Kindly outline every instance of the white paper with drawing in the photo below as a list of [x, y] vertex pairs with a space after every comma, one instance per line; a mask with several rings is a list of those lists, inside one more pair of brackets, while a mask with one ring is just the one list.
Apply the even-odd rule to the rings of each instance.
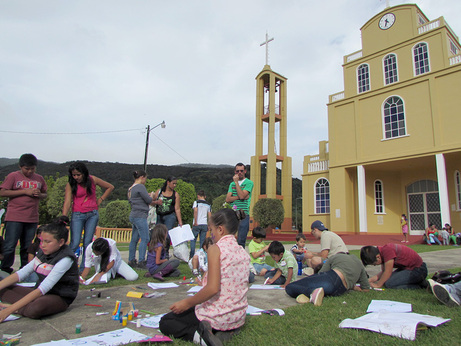
[[385, 300], [372, 300], [368, 307], [367, 312], [367, 313], [374, 312], [384, 312], [382, 311], [401, 313], [411, 312], [412, 310], [412, 305], [408, 303], [404, 303], [395, 301]]
[[189, 224], [185, 224], [181, 227], [179, 226], [172, 229], [168, 231], [169, 234], [171, 239], [172, 245], [175, 246], [184, 242], [187, 241], [194, 239], [194, 236], [191, 230], [191, 228]]
[[423, 315], [414, 313], [375, 312], [377, 313], [370, 313], [355, 319], [344, 319], [339, 325], [340, 328], [346, 328], [363, 329], [414, 341], [416, 337], [416, 331], [419, 324], [425, 325], [431, 327], [436, 327], [451, 320], [428, 315]]

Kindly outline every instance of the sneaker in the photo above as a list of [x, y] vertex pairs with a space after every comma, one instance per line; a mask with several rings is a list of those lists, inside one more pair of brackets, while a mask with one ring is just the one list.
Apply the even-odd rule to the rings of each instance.
[[314, 304], [314, 306], [321, 306], [323, 301], [324, 294], [324, 290], [323, 287], [322, 287], [315, 289], [312, 293], [310, 298], [310, 302]]
[[223, 344], [221, 340], [212, 332], [212, 328], [209, 322], [204, 320], [200, 322], [197, 331], [201, 339], [201, 343], [203, 346], [203, 343], [208, 346], [223, 346]]
[[152, 276], [149, 272], [148, 270], [144, 275], [144, 277], [152, 277]]
[[432, 280], [430, 280], [434, 282], [431, 286], [433, 293], [438, 300], [444, 304], [450, 307], [453, 307], [461, 305], [457, 302], [444, 285], [438, 283]]
[[303, 269], [303, 274], [307, 276], [310, 276], [314, 274], [314, 269], [310, 267], [307, 267]]
[[136, 267], [140, 269], [146, 269], [147, 265], [147, 261], [145, 260], [143, 261], [141, 261], [137, 263]]
[[137, 260], [135, 259], [130, 261], [129, 260], [128, 265], [132, 268], [136, 268], [137, 266]]
[[305, 296], [307, 295], [301, 294], [297, 296], [296, 301], [297, 303], [302, 304], [309, 303], [310, 301], [309, 297]]
[[152, 275], [153, 278], [163, 282], [164, 280], [165, 282], [165, 280], [161, 274], [162, 273], [156, 273]]

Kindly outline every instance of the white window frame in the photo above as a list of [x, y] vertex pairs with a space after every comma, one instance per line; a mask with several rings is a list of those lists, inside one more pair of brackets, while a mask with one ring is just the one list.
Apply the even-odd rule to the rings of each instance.
[[449, 49], [453, 56], [454, 55], [458, 55], [460, 51], [460, 47], [459, 46], [453, 39], [449, 37], [448, 39], [449, 41]]
[[[330, 200], [331, 202], [330, 193], [330, 183], [328, 179], [324, 177], [321, 177], [317, 179], [314, 184], [314, 214], [329, 214], [331, 210], [331, 209]], [[318, 211], [317, 206], [317, 185], [321, 180], [325, 180], [328, 184], [328, 207], [325, 207], [326, 211], [324, 212]], [[325, 195], [324, 193], [322, 196]], [[321, 208], [323, 207], [318, 207]]]
[[[390, 53], [383, 57], [383, 65], [382, 63], [383, 69], [384, 85], [389, 85], [395, 83], [399, 81], [398, 66], [397, 55], [394, 53]], [[391, 56], [394, 56], [395, 60], [395, 66], [396, 64], [395, 73], [395, 77], [394, 75], [395, 80], [391, 82], [387, 82], [386, 69], [386, 64], [385, 66], [386, 60], [386, 58]]]
[[[357, 82], [357, 93], [363, 93], [371, 90], [371, 77], [369, 64], [365, 63], [363, 63], [358, 66], [356, 70]], [[363, 87], [364, 90], [361, 91], [362, 88], [360, 82], [361, 82], [360, 77], [361, 76], [360, 71], [359, 73], [361, 67], [365, 67], [366, 65], [366, 69], [368, 76], [368, 78], [365, 78], [365, 83]]]
[[454, 173], [454, 182], [456, 194], [456, 210], [459, 211], [461, 210], [461, 174], [459, 170], [456, 170]]
[[[375, 214], [385, 214], [384, 194], [384, 186], [382, 180], [378, 179], [374, 181], [374, 192], [375, 210]], [[378, 183], [381, 189], [380, 193], [381, 195], [379, 198], [377, 195], [377, 187]], [[379, 207], [381, 210], [380, 212], [378, 209]]]
[[[429, 44], [426, 42], [419, 42], [413, 46], [412, 49], [412, 56], [413, 68], [413, 72], [415, 77], [431, 72], [430, 56], [429, 51]], [[427, 54], [427, 66], [428, 70], [421, 73], [422, 72], [417, 73], [417, 68], [415, 62], [415, 48], [419, 45], [424, 45], [426, 46]], [[419, 71], [419, 66], [418, 69]]]
[[[397, 95], [392, 95], [388, 97], [387, 97], [382, 104], [381, 111], [382, 109], [382, 124], [383, 136], [383, 140], [388, 140], [405, 137], [409, 136], [407, 128], [406, 119], [405, 108], [405, 104], [404, 100], [401, 96]], [[399, 98], [402, 101], [404, 126], [405, 134], [396, 136], [386, 137], [386, 127], [385, 116], [386, 118], [385, 111], [385, 106], [388, 100], [395, 97], [395, 98]], [[400, 126], [399, 128], [398, 127], [400, 133]], [[399, 121], [398, 118], [397, 121]]]

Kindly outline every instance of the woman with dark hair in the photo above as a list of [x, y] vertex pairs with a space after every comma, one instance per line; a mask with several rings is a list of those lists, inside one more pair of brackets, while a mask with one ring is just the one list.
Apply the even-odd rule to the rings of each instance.
[[85, 280], [92, 266], [94, 266], [96, 274], [93, 276], [88, 284], [94, 283], [107, 282], [112, 278], [115, 278], [116, 274], [123, 276], [127, 281], [137, 281], [138, 275], [126, 262], [122, 260], [121, 255], [116, 246], [116, 242], [112, 239], [108, 238], [97, 238], [95, 241], [88, 245], [85, 255], [84, 262], [84, 268], [81, 275], [80, 280], [81, 283], [85, 283]]
[[[147, 219], [149, 210], [149, 205], [157, 205], [162, 201], [154, 201], [151, 194], [148, 193], [145, 186], [147, 175], [145, 171], [133, 171], [134, 182], [128, 191], [128, 197], [131, 207], [131, 212], [129, 218], [132, 225], [132, 230], [131, 241], [129, 245], [129, 251], [128, 264], [132, 267], [146, 268], [146, 251], [149, 240], [149, 231]], [[136, 250], [139, 240], [141, 240], [139, 247], [139, 262], [136, 261]]]
[[[168, 230], [172, 229], [175, 225], [176, 220], [178, 223], [178, 225], [182, 227], [182, 222], [180, 206], [180, 197], [178, 193], [174, 190], [177, 184], [177, 180], [175, 177], [169, 176], [166, 180], [161, 189], [157, 190], [153, 197], [157, 204], [157, 224], [164, 224]], [[165, 250], [168, 253], [171, 240], [168, 234]], [[167, 254], [167, 258], [169, 257]]]
[[[92, 241], [99, 218], [98, 207], [110, 194], [115, 189], [113, 185], [97, 177], [90, 175], [88, 170], [85, 164], [81, 162], [76, 162], [71, 164], [68, 170], [69, 174], [69, 180], [65, 189], [65, 197], [62, 214], [67, 216], [72, 203], [72, 212], [70, 229], [71, 235], [70, 247], [74, 254], [79, 247], [83, 231], [85, 229], [83, 243], [82, 264], [85, 256], [85, 250], [89, 243]], [[98, 198], [96, 196], [96, 185], [105, 190], [102, 196]]]

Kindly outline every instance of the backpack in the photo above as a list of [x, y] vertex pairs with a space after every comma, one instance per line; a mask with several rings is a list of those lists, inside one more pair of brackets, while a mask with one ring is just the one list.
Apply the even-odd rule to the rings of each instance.
[[460, 272], [453, 274], [450, 272], [445, 270], [441, 270], [434, 273], [432, 280], [433, 280], [441, 284], [452, 284], [461, 281], [461, 272]]

